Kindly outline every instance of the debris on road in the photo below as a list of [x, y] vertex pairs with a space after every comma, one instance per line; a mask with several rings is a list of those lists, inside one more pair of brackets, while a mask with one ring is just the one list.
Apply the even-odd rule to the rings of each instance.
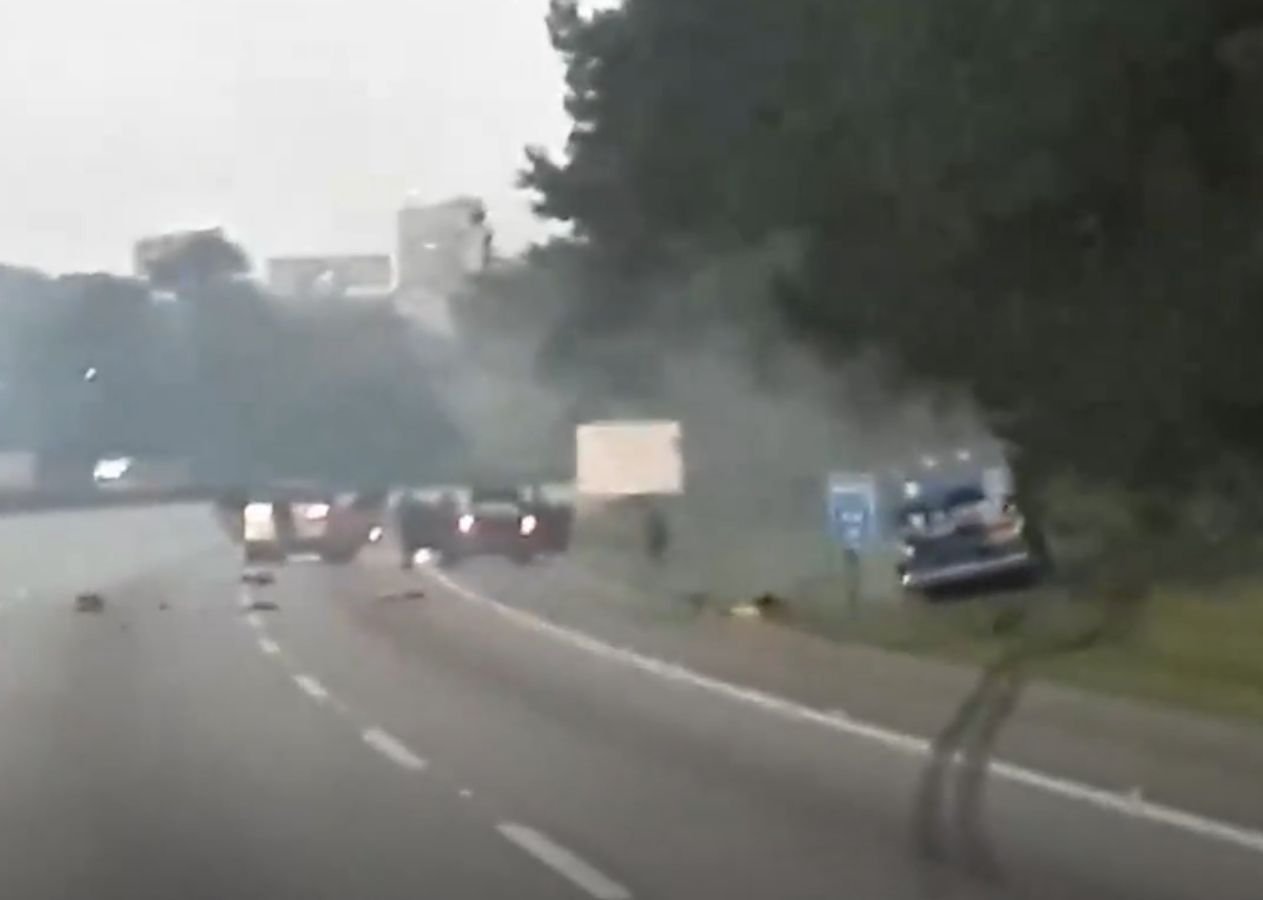
[[426, 592], [420, 589], [415, 588], [394, 592], [388, 592], [379, 594], [377, 599], [382, 602], [418, 601], [427, 598]]
[[712, 598], [706, 593], [702, 591], [692, 591], [682, 595], [681, 599], [694, 613], [699, 615], [706, 612], [712, 603]]
[[729, 615], [738, 618], [768, 618], [784, 612], [786, 605], [783, 600], [775, 595], [768, 593], [760, 596], [751, 601], [739, 604], [730, 608]]
[[77, 612], [86, 613], [98, 613], [103, 611], [105, 604], [105, 599], [101, 594], [94, 592], [85, 592], [77, 595], [75, 601], [75, 608]]

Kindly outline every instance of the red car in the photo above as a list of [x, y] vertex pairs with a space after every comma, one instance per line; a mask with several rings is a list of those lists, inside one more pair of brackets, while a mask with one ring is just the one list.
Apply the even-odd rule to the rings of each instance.
[[398, 518], [403, 567], [411, 567], [418, 552], [427, 549], [437, 554], [440, 564], [450, 566], [472, 556], [501, 556], [526, 565], [538, 556], [564, 551], [568, 545], [571, 513], [568, 508], [532, 501], [519, 489], [473, 489], [467, 498], [450, 495], [437, 501], [406, 497], [399, 503]]

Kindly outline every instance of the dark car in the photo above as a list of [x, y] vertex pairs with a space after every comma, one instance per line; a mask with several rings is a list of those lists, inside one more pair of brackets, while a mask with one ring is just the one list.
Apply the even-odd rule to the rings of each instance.
[[1044, 567], [1045, 557], [1041, 542], [1012, 497], [989, 497], [979, 486], [965, 485], [950, 488], [932, 496], [919, 497], [904, 504], [898, 512], [897, 521], [903, 559], [899, 564], [900, 582], [905, 589], [927, 593], [1003, 582], [1028, 583], [1038, 578]]
[[452, 492], [440, 498], [404, 497], [398, 506], [398, 527], [403, 566], [410, 567], [419, 551], [429, 550], [437, 554], [440, 564], [452, 566], [471, 556], [503, 556], [525, 565], [541, 555], [562, 552], [568, 546], [571, 516], [570, 508], [546, 503], [533, 491], [514, 488], [475, 488], [464, 498]]

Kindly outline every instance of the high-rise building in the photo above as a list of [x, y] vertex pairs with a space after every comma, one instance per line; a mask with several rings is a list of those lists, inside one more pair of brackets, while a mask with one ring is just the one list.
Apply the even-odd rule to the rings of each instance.
[[450, 334], [453, 329], [450, 303], [472, 276], [484, 271], [490, 260], [493, 234], [488, 224], [485, 205], [477, 198], [459, 197], [442, 203], [424, 204], [408, 201], [398, 215], [396, 299], [399, 309], [436, 332]]
[[469, 276], [482, 271], [487, 265], [491, 247], [492, 233], [488, 225], [486, 209], [481, 200], [469, 197], [461, 197], [441, 203], [424, 205], [408, 202], [398, 215], [398, 244], [397, 249], [398, 283], [401, 288], [423, 288], [449, 296], [460, 288]]

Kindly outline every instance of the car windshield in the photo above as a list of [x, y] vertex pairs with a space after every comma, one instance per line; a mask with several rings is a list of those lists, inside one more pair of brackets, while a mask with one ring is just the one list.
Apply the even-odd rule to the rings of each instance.
[[1260, 900], [1263, 878], [1263, 0], [0, 0], [0, 900], [306, 900], [805, 900]]

